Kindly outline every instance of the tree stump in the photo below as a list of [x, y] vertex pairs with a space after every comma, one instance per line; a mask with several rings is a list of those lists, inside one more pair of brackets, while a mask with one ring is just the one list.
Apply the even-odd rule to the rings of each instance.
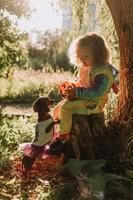
[[70, 134], [70, 143], [72, 144], [74, 152], [75, 152], [77, 159], [96, 159], [103, 158], [103, 147], [102, 149], [103, 143], [103, 137], [105, 140], [106, 129], [104, 117], [104, 113], [97, 113], [99, 114], [84, 115], [73, 115], [73, 119], [72, 126]]

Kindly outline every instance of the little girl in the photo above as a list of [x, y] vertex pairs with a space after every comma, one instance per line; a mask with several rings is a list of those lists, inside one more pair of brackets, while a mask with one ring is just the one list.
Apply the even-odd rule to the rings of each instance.
[[109, 53], [106, 47], [103, 39], [98, 35], [94, 33], [91, 33], [84, 36], [77, 38], [70, 46], [69, 51], [69, 55], [70, 61], [80, 67], [80, 75], [79, 80], [76, 84], [76, 88], [66, 90], [67, 99], [62, 101], [55, 107], [54, 112], [54, 119], [61, 119], [57, 129], [58, 137], [63, 140], [68, 139], [72, 123], [72, 114], [78, 114], [89, 115], [93, 113], [98, 113], [102, 112], [104, 107], [107, 102], [108, 98], [108, 94], [111, 88], [112, 88], [115, 93], [118, 93], [118, 89], [115, 82], [115, 77], [118, 72], [109, 63]]

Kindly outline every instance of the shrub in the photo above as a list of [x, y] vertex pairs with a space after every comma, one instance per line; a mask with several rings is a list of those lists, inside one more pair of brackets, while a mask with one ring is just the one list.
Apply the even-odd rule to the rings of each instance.
[[[66, 33], [61, 33], [57, 30], [54, 32], [46, 31], [43, 33], [37, 32], [38, 36], [38, 46], [35, 47], [29, 46], [29, 55], [31, 62], [32, 65], [30, 66], [33, 67], [35, 69], [42, 69], [42, 65], [47, 65], [47, 64], [51, 66], [54, 72], [55, 72], [59, 69], [61, 69], [65, 71], [73, 71], [74, 67], [69, 63], [69, 59], [67, 57], [67, 52], [70, 41], [69, 35], [66, 31]], [[41, 50], [40, 48], [41, 46]]]
[[10, 70], [11, 70], [13, 66], [17, 65], [18, 67], [22, 67], [27, 64], [28, 57], [28, 53], [26, 47], [26, 43], [27, 35], [21, 33], [15, 23], [14, 23], [10, 20], [9, 16], [6, 16], [1, 10], [0, 15], [0, 28], [1, 26], [0, 33], [0, 72], [0, 76], [3, 76], [8, 77], [11, 75]]
[[42, 95], [47, 96], [54, 99], [56, 103], [60, 101], [61, 99], [60, 95], [58, 93], [58, 84], [62, 81], [66, 79], [66, 75], [70, 80], [72, 79], [72, 75], [71, 74], [67, 72], [61, 73], [60, 71], [55, 73], [47, 73], [44, 71], [48, 69], [46, 67], [43, 72], [30, 70], [15, 70], [14, 77], [13, 77], [9, 79], [1, 78], [0, 81], [0, 85], [3, 85], [0, 89], [0, 98], [2, 102], [7, 103], [32, 103], [37, 98]]
[[32, 136], [34, 133], [34, 118], [32, 117], [26, 117], [19, 116], [21, 117], [8, 116], [8, 117], [3, 114], [1, 110], [0, 117], [0, 167], [2, 167], [9, 163], [12, 153], [16, 153], [18, 151], [18, 147], [19, 143], [31, 141]]
[[29, 63], [30, 67], [31, 67], [35, 70], [42, 70], [44, 66], [44, 63], [42, 59], [37, 58], [33, 58], [29, 60], [31, 61]]

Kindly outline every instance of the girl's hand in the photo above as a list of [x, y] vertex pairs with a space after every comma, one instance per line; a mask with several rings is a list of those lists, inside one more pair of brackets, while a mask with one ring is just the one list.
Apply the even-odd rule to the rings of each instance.
[[67, 89], [65, 92], [65, 97], [66, 95], [67, 99], [71, 100], [76, 99], [76, 93], [75, 88], [70, 88], [72, 89]]

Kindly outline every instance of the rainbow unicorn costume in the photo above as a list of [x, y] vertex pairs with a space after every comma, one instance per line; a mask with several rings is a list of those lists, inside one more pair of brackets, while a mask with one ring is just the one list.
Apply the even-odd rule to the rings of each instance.
[[108, 100], [108, 92], [109, 94], [111, 87], [114, 91], [116, 91], [116, 87], [115, 78], [118, 73], [118, 71], [113, 67], [109, 64], [106, 64], [102, 66], [85, 67], [81, 67], [80, 72], [80, 77], [79, 82], [75, 83], [76, 87], [75, 89], [76, 93], [76, 100], [69, 100], [65, 99], [62, 101], [55, 107], [53, 115], [54, 119], [60, 119], [60, 122], [57, 127], [57, 133], [60, 134], [69, 134], [72, 124], [72, 115], [74, 114], [85, 115], [89, 115], [93, 113], [98, 113], [102, 112], [104, 107]]

